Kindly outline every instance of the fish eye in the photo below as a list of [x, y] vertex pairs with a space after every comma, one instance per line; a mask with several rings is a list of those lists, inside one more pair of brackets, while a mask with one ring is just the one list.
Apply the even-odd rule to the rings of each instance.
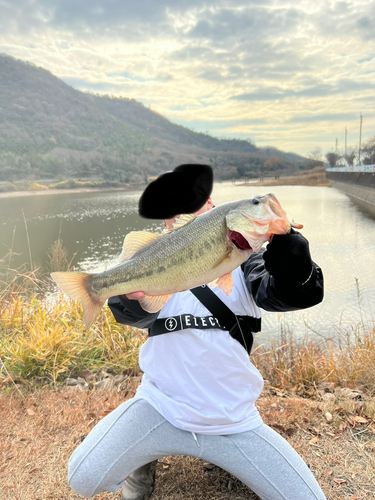
[[257, 198], [253, 198], [252, 200], [252, 204], [256, 205], [259, 204], [259, 200]]

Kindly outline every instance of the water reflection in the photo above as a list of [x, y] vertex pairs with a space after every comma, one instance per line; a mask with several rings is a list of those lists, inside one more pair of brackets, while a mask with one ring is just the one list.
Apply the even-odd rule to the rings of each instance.
[[[347, 196], [336, 189], [292, 186], [258, 187], [225, 185], [215, 185], [212, 196], [216, 205], [236, 199], [273, 192], [287, 211], [289, 218], [304, 225], [302, 232], [309, 241], [312, 257], [322, 267], [325, 278], [325, 298], [322, 304], [308, 310], [284, 314], [264, 313], [262, 338], [273, 336], [280, 330], [287, 318], [287, 326], [300, 336], [315, 331], [325, 336], [335, 335], [338, 326], [349, 329], [362, 319], [358, 303], [361, 303], [363, 319], [371, 320], [375, 318], [372, 308], [375, 298], [375, 268], [374, 264], [375, 244], [375, 220], [352, 202]], [[162, 231], [162, 223], [140, 218], [137, 213], [137, 204], [141, 192], [101, 192], [97, 193], [66, 193], [58, 195], [27, 196], [18, 198], [0, 198], [1, 227], [0, 238], [1, 257], [12, 247], [14, 255], [12, 262], [13, 268], [29, 262], [24, 214], [29, 235], [32, 258], [34, 265], [45, 267], [47, 262], [47, 250], [60, 235], [70, 255], [76, 254], [74, 262], [78, 269], [88, 271], [99, 271], [114, 264], [121, 251], [124, 237], [129, 231], [136, 230]], [[356, 278], [359, 284], [360, 296], [356, 287]]]

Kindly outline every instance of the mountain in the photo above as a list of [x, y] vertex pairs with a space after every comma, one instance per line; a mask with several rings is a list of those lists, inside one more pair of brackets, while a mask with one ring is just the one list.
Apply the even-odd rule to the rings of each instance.
[[283, 152], [279, 150], [276, 148], [270, 146], [266, 146], [261, 148], [266, 154], [271, 156], [275, 156], [281, 159], [284, 159], [297, 162], [302, 163], [306, 161], [306, 158], [292, 152]]
[[290, 172], [296, 170], [303, 159], [293, 154], [280, 152], [274, 148], [259, 149], [249, 141], [220, 139], [177, 125], [133, 99], [94, 95], [76, 90], [44, 69], [0, 53], [0, 181], [10, 181], [22, 178], [32, 180], [64, 177], [104, 179], [121, 182], [143, 182], [147, 177], [159, 174], [182, 163], [209, 163], [214, 167], [216, 179], [243, 176], [255, 176], [258, 171], [274, 168], [275, 162], [266, 162], [272, 157], [278, 157], [277, 168]]

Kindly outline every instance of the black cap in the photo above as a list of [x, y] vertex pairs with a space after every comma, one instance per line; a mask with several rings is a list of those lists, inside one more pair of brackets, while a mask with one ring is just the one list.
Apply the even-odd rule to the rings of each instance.
[[212, 191], [213, 185], [213, 170], [209, 165], [193, 164], [185, 164], [177, 167], [171, 172], [165, 173], [149, 184], [141, 196], [139, 203], [139, 215], [145, 218], [156, 219], [168, 219], [184, 213], [193, 213], [201, 209], [207, 201]]

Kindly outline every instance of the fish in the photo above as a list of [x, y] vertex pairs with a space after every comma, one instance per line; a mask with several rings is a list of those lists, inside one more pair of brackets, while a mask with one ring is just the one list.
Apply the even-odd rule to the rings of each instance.
[[253, 252], [259, 252], [264, 243], [272, 240], [273, 235], [289, 233], [292, 226], [301, 229], [302, 225], [289, 222], [286, 213], [275, 196], [270, 193], [263, 196], [258, 195], [245, 199], [225, 203], [197, 216], [185, 214], [177, 218], [172, 229], [163, 234], [140, 231], [133, 231], [126, 235], [118, 265], [101, 273], [69, 272], [55, 272], [50, 275], [61, 290], [73, 299], [78, 299], [83, 308], [83, 319], [88, 330], [94, 322], [96, 317], [108, 298], [143, 290], [146, 296], [138, 301], [145, 311], [152, 313], [159, 311], [174, 293], [184, 291], [206, 284], [220, 287], [226, 295], [230, 294], [233, 286], [232, 271], [246, 261]]

